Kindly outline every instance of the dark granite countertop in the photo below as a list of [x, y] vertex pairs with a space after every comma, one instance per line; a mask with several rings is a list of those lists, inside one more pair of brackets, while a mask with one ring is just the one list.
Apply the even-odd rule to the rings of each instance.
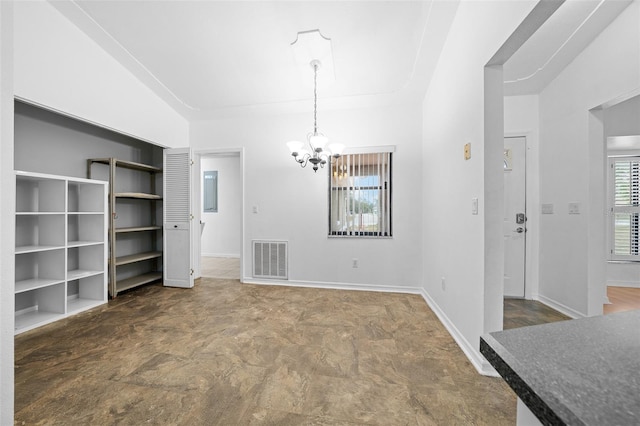
[[480, 351], [543, 424], [598, 425], [640, 425], [640, 310], [634, 311], [553, 323], [491, 333], [481, 337]]

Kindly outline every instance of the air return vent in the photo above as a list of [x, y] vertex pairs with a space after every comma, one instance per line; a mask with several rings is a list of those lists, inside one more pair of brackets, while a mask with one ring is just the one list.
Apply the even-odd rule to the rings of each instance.
[[283, 279], [288, 279], [288, 243], [285, 241], [265, 241], [253, 240], [253, 277], [258, 278]]

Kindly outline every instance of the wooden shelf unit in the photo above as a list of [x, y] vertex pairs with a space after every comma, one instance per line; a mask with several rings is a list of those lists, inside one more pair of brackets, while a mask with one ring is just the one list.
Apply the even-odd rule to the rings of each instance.
[[[127, 290], [162, 279], [161, 265], [162, 251], [156, 251], [162, 248], [161, 234], [162, 226], [157, 225], [157, 202], [162, 200], [162, 196], [156, 192], [156, 175], [162, 173], [161, 168], [131, 161], [114, 158], [97, 158], [88, 160], [87, 167], [87, 177], [92, 179], [92, 165], [97, 164], [108, 165], [109, 193], [109, 287], [109, 296], [115, 298], [121, 292]], [[128, 223], [127, 226], [118, 226], [118, 219], [125, 219], [118, 216], [118, 203], [123, 203], [127, 200], [140, 200], [142, 208], [148, 210], [148, 219], [145, 223], [134, 226]], [[117, 172], [120, 168], [142, 173], [149, 175], [148, 192], [130, 191], [119, 191], [116, 182]], [[143, 241], [150, 239], [151, 251], [123, 254], [118, 252], [118, 236], [122, 240], [125, 236]], [[149, 260], [149, 265], [140, 265], [136, 275], [118, 279], [118, 267], [135, 264]]]
[[107, 302], [107, 182], [35, 173], [15, 171], [16, 195], [16, 245], [14, 253], [15, 271], [15, 335], [103, 304]]

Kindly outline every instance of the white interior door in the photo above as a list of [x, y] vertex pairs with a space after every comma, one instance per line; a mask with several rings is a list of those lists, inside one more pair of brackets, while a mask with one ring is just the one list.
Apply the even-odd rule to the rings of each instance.
[[504, 222], [503, 226], [504, 240], [504, 297], [525, 297], [525, 252], [527, 226], [526, 215], [526, 139], [522, 137], [504, 138]]
[[179, 149], [165, 149], [163, 161], [164, 200], [163, 205], [164, 220], [163, 237], [164, 252], [163, 257], [164, 286], [191, 288], [194, 284], [192, 232], [191, 195], [192, 178], [191, 168], [192, 164], [190, 148], [181, 148]]

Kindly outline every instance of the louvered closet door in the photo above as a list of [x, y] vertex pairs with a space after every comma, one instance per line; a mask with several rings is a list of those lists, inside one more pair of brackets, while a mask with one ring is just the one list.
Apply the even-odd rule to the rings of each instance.
[[164, 189], [164, 231], [163, 236], [164, 246], [163, 265], [165, 286], [191, 288], [194, 284], [194, 278], [192, 266], [192, 260], [191, 227], [192, 223], [191, 206], [191, 154], [189, 148], [164, 149], [164, 167], [163, 171]]

